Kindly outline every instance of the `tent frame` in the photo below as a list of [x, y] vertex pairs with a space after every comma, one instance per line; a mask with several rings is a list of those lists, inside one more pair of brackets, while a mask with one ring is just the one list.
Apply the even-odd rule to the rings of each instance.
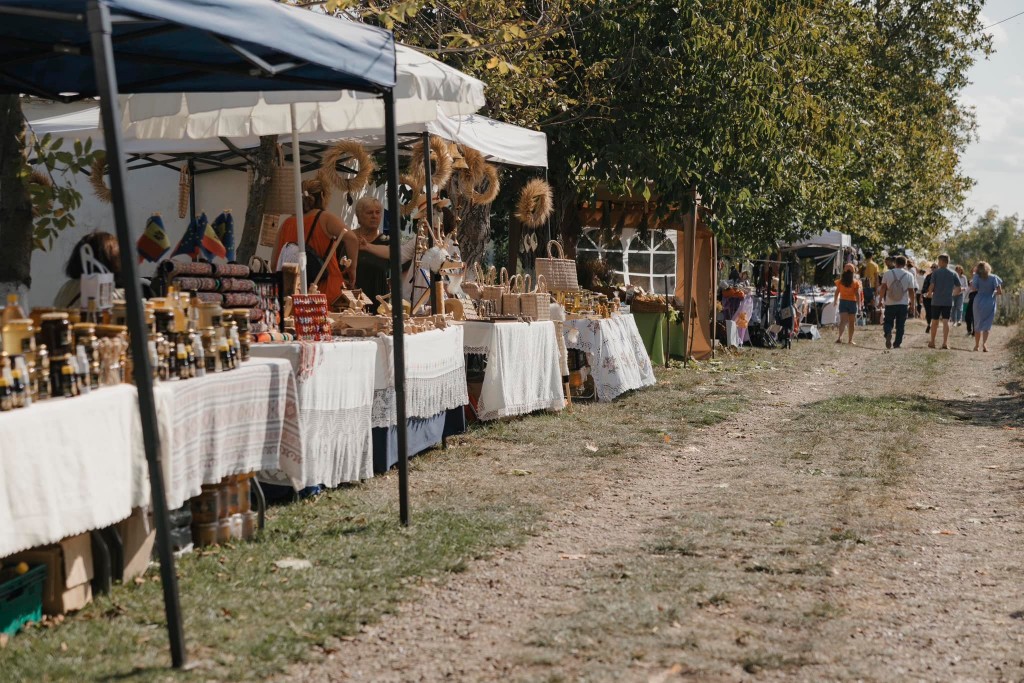
[[[172, 663], [176, 669], [186, 665], [186, 653], [176, 572], [169, 534], [170, 528], [160, 450], [160, 442], [140, 283], [133, 253], [133, 243], [128, 219], [125, 186], [127, 168], [118, 113], [119, 92], [115, 64], [113, 26], [128, 24], [150, 26], [123, 38], [131, 39], [180, 29], [178, 25], [162, 20], [113, 10], [102, 0], [88, 0], [85, 13], [65, 12], [18, 6], [0, 5], [0, 16], [11, 15], [44, 21], [83, 24], [89, 35], [89, 45], [76, 45], [58, 42], [22, 41], [11, 43], [25, 48], [24, 54], [8, 60], [5, 64], [40, 62], [56, 53], [72, 51], [92, 56], [96, 91], [65, 94], [50, 91], [6, 73], [5, 78], [25, 93], [65, 102], [99, 96], [113, 200], [112, 204], [116, 233], [122, 248], [120, 255], [133, 364], [157, 536], [157, 545]], [[132, 91], [187, 79], [197, 72], [235, 73], [295, 83], [298, 89], [338, 89], [338, 82], [293, 76], [289, 72], [309, 62], [298, 60], [272, 64], [227, 37], [206, 31], [211, 38], [223, 42], [250, 66], [217, 65], [181, 59], [156, 58], [144, 55], [131, 55], [132, 60], [189, 68], [193, 70], [134, 84]], [[395, 382], [399, 462], [400, 516], [403, 525], [409, 524], [403, 309], [400, 305], [393, 307]], [[395, 101], [393, 89], [379, 86], [349, 87], [342, 88], [381, 95], [384, 105], [388, 187], [392, 235], [399, 230], [398, 191], [398, 148], [396, 136]], [[391, 240], [392, 300], [401, 302], [400, 251], [399, 240]]]

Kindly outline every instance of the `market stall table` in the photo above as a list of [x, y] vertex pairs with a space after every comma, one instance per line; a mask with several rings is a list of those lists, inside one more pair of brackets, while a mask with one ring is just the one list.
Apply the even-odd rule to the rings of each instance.
[[[406, 410], [410, 456], [442, 443], [444, 437], [462, 431], [458, 418], [468, 401], [462, 326], [453, 325], [444, 329], [428, 331], [405, 336]], [[377, 345], [372, 416], [375, 472], [384, 472], [396, 464], [398, 459], [397, 447], [393, 349], [393, 337], [379, 336], [373, 340]]]
[[464, 348], [466, 354], [480, 354], [486, 357], [486, 366], [476, 408], [477, 418], [483, 421], [524, 414], [540, 410], [561, 410], [565, 407], [560, 366], [560, 356], [554, 322], [495, 322], [467, 321], [463, 326], [465, 331]]
[[[565, 338], [567, 348], [579, 350], [586, 353], [599, 401], [610, 401], [623, 393], [655, 384], [656, 380], [651, 362], [632, 314], [615, 314], [608, 318], [588, 319], [570, 319], [565, 322]], [[578, 334], [571, 334], [574, 329]]]
[[[666, 313], [648, 313], [631, 313], [641, 338], [648, 353], [651, 363], [655, 366], [661, 366], [665, 364]], [[667, 322], [669, 357], [683, 358], [686, 356], [683, 331], [680, 316], [676, 320]]]
[[225, 476], [264, 470], [280, 470], [296, 481], [303, 475], [303, 456], [295, 376], [288, 360], [276, 358], [253, 358], [236, 369], [189, 380], [158, 383], [154, 389], [160, 434], [168, 507], [173, 510], [201, 492], [201, 484], [218, 484]]
[[332, 342], [302, 342], [254, 344], [250, 352], [254, 358], [278, 358], [288, 360], [296, 377], [297, 385], [302, 455], [298, 478], [293, 480], [284, 471], [264, 472], [260, 477], [299, 490], [311, 486], [322, 485], [334, 487], [341, 483], [367, 479], [373, 476], [371, 441], [371, 416], [378, 345], [372, 340], [348, 340]]
[[36, 403], [29, 407], [0, 414], [0, 543], [0, 558], [22, 550], [56, 542], [68, 536], [108, 526], [128, 517], [134, 508], [149, 501], [149, 484], [144, 457], [135, 388], [128, 384], [99, 389], [74, 399], [57, 398]]

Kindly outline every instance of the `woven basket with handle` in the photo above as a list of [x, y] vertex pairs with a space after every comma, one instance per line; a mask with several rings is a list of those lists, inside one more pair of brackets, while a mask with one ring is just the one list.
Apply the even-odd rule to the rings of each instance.
[[536, 288], [531, 291], [529, 283], [529, 276], [527, 276], [525, 290], [520, 296], [519, 300], [520, 306], [520, 313], [523, 317], [530, 318], [535, 321], [546, 321], [551, 319], [550, 312], [550, 295], [547, 289], [544, 275], [538, 275]]
[[520, 306], [520, 301], [525, 285], [523, 276], [519, 275], [515, 275], [510, 280], [508, 291], [502, 294], [501, 303], [501, 311], [503, 315], [518, 315], [521, 313]]
[[283, 150], [279, 144], [277, 159], [271, 170], [271, 179], [266, 192], [266, 199], [264, 214], [291, 215], [295, 213], [295, 191], [292, 165], [285, 162]]
[[561, 244], [555, 240], [551, 240], [547, 246], [547, 258], [540, 257], [536, 259], [536, 271], [538, 276], [543, 276], [550, 291], [578, 291], [580, 287], [578, 281], [575, 261], [565, 258], [564, 251]]
[[490, 284], [486, 285], [481, 288], [481, 299], [487, 301], [493, 301], [495, 312], [502, 315], [502, 299], [504, 294], [508, 291], [509, 281], [507, 270], [503, 267], [501, 270], [499, 279], [496, 284]]

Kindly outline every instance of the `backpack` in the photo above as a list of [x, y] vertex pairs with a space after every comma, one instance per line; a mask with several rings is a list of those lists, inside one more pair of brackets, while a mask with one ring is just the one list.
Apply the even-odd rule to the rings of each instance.
[[886, 298], [891, 300], [893, 298], [901, 300], [908, 290], [906, 282], [906, 276], [914, 277], [907, 271], [903, 271], [900, 273], [895, 275], [892, 282], [888, 287]]

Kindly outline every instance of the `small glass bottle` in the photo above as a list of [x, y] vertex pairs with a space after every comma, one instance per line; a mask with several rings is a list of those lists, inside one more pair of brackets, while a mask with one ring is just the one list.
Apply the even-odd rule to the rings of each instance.
[[27, 393], [25, 385], [22, 379], [22, 373], [20, 369], [14, 369], [12, 372], [11, 391], [12, 391], [14, 407], [19, 408], [26, 407], [30, 402]]
[[218, 359], [219, 371], [223, 371], [231, 369], [231, 363], [229, 345], [226, 336], [221, 336], [218, 342]]
[[51, 371], [47, 346], [44, 344], [37, 345], [36, 354], [35, 379], [36, 395], [37, 400], [44, 400], [52, 396]]
[[0, 412], [10, 411], [15, 407], [13, 395], [10, 385], [6, 377], [0, 374]]
[[70, 357], [66, 357], [56, 364], [59, 366], [61, 375], [60, 386], [60, 394], [66, 398], [71, 398], [76, 395], [75, 378], [74, 370], [72, 366]]
[[76, 347], [76, 356], [74, 360], [76, 379], [80, 394], [88, 394], [91, 390], [91, 384], [89, 376], [90, 364], [87, 358], [85, 346], [81, 345]]
[[194, 362], [195, 376], [202, 377], [206, 375], [207, 369], [205, 352], [203, 342], [201, 335], [197, 333], [193, 337], [192, 348], [195, 360]]
[[179, 379], [184, 380], [189, 378], [189, 368], [188, 357], [184, 343], [178, 342], [175, 354], [177, 367], [177, 375]]

